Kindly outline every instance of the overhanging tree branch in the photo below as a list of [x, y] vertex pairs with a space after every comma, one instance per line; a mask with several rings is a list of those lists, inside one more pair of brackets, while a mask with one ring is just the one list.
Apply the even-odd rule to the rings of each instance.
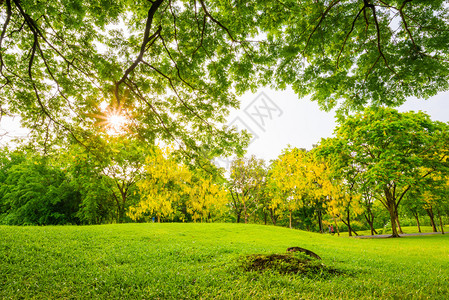
[[159, 26], [157, 30], [150, 37], [150, 32], [155, 14], [164, 0], [154, 0], [148, 12], [146, 24], [142, 43], [140, 49], [140, 51], [137, 57], [129, 68], [125, 72], [121, 79], [115, 83], [115, 93], [116, 101], [118, 102], [118, 106], [120, 106], [120, 101], [121, 99], [119, 93], [119, 88], [121, 84], [125, 82], [129, 75], [137, 66], [142, 60], [145, 52], [149, 49], [159, 35], [163, 27]]

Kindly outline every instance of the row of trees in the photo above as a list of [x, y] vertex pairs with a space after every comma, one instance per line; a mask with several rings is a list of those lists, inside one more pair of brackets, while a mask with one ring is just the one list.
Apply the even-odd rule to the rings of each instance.
[[[189, 221], [210, 219], [215, 211], [225, 204], [226, 193], [211, 173], [188, 167], [182, 164], [173, 156], [174, 152], [168, 149], [164, 151], [155, 146], [149, 147], [137, 142], [120, 137], [114, 138], [97, 139], [96, 144], [88, 148], [75, 144], [65, 148], [59, 148], [57, 152], [45, 156], [37, 154], [34, 150], [23, 149], [12, 151], [4, 148], [0, 155], [0, 223], [17, 225], [30, 224], [95, 224], [115, 222], [144, 221], [152, 218]], [[93, 151], [94, 147], [101, 150]]]
[[[92, 148], [75, 145], [58, 149], [58, 154], [43, 156], [31, 155], [26, 150], [6, 151], [1, 152], [0, 179], [0, 222], [6, 224], [95, 224], [107, 222], [146, 221], [151, 219], [177, 221], [202, 221], [213, 220], [280, 224], [324, 232], [324, 225], [343, 223], [351, 235], [356, 232], [351, 224], [363, 222], [374, 233], [389, 220], [394, 237], [401, 232], [399, 216], [408, 213], [419, 223], [419, 217], [426, 213], [435, 231], [438, 221], [442, 227], [443, 216], [449, 213], [449, 169], [449, 124], [433, 121], [425, 113], [401, 112], [387, 108], [371, 108], [341, 120], [335, 131], [335, 137], [324, 139], [312, 150], [288, 148], [267, 167], [264, 161], [255, 157], [234, 159], [227, 177], [215, 169], [182, 164], [172, 149], [149, 146], [121, 137], [98, 138]], [[92, 151], [94, 145], [101, 153]]]
[[241, 202], [233, 201], [233, 207], [238, 216], [242, 211], [247, 221], [248, 212], [253, 213], [256, 209], [256, 201], [263, 213], [269, 213], [273, 225], [279, 216], [287, 215], [291, 228], [293, 215], [308, 208], [316, 218], [319, 230], [323, 232], [323, 215], [327, 214], [328, 222], [336, 223], [337, 219], [346, 225], [350, 234], [355, 233], [350, 223], [354, 217], [363, 216], [373, 233], [375, 233], [375, 219], [380, 205], [388, 215], [394, 237], [402, 232], [399, 220], [399, 210], [410, 212], [419, 224], [419, 215], [426, 211], [436, 232], [435, 214], [438, 219], [442, 229], [442, 215], [447, 215], [449, 211], [449, 164], [448, 160], [449, 140], [449, 124], [433, 121], [425, 114], [421, 112], [400, 113], [394, 109], [384, 108], [371, 108], [340, 121], [335, 131], [335, 137], [322, 140], [313, 150], [309, 151], [293, 148], [286, 149], [282, 155], [272, 162], [265, 174], [254, 158], [247, 160], [233, 162], [231, 177], [235, 195], [239, 194]]

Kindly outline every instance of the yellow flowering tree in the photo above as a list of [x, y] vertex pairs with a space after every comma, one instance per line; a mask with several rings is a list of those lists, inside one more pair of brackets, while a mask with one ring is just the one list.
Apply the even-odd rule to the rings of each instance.
[[271, 199], [269, 208], [272, 210], [277, 210], [279, 214], [288, 211], [289, 219], [289, 226], [292, 227], [292, 212], [306, 205], [313, 205], [318, 218], [319, 227], [321, 232], [323, 231], [322, 222], [322, 215], [326, 198], [332, 193], [333, 186], [329, 178], [326, 164], [315, 155], [313, 151], [307, 152], [303, 149], [291, 148], [287, 148], [284, 152], [272, 165], [270, 170], [268, 187]]
[[131, 207], [129, 211], [129, 216], [135, 220], [147, 215], [156, 215], [158, 222], [163, 218], [169, 218], [176, 214], [177, 208], [185, 204], [187, 213], [191, 214], [194, 221], [206, 219], [212, 212], [219, 212], [221, 208], [225, 205], [227, 196], [224, 190], [210, 179], [201, 177], [196, 175], [184, 165], [178, 163], [171, 158], [172, 149], [168, 148], [162, 149], [156, 148], [151, 155], [147, 157], [144, 169], [145, 172], [144, 179], [138, 183], [141, 195], [141, 199], [137, 206]]

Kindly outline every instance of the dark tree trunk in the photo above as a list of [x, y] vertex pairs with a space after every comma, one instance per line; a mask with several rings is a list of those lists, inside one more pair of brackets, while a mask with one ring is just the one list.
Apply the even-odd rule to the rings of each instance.
[[439, 210], [437, 210], [438, 212], [439, 222], [440, 220], [440, 226], [442, 234], [444, 234], [444, 230], [442, 218]]
[[289, 228], [292, 229], [292, 210], [289, 210]]
[[352, 236], [352, 229], [350, 223], [350, 212], [348, 208], [347, 213], [347, 217], [346, 215], [347, 221], [347, 225], [349, 233], [349, 236]]
[[322, 218], [321, 211], [322, 210], [318, 209], [318, 217], [319, 227], [320, 233], [323, 233], [323, 229]]
[[248, 217], [246, 205], [243, 210], [244, 217], [244, 221], [246, 225], [248, 222]]
[[277, 219], [278, 217], [275, 213], [275, 209], [270, 209], [270, 215], [273, 225], [276, 226]]
[[366, 220], [370, 227], [370, 229], [371, 235], [378, 234], [374, 227], [374, 216], [370, 210], [368, 210], [368, 212], [364, 214], [364, 216]]
[[394, 199], [392, 194], [391, 194], [390, 190], [386, 189], [384, 191], [386, 200], [385, 205], [390, 215], [390, 219], [392, 230], [392, 236], [390, 237], [400, 237], [400, 236], [397, 230], [396, 223], [396, 216], [395, 199]]
[[400, 234], [404, 234], [404, 232], [402, 230], [399, 220], [398, 216], [396, 214], [396, 221], [399, 231]]
[[349, 211], [347, 215], [347, 220], [341, 219], [341, 220], [348, 228], [349, 237], [350, 235], [351, 237], [353, 232], [357, 237], [358, 235], [358, 233], [354, 230], [352, 228], [350, 224]]
[[400, 234], [404, 234], [404, 232], [403, 232], [400, 224], [398, 211], [397, 206], [396, 204], [395, 206], [395, 210], [396, 222], [398, 229], [398, 230]]
[[419, 221], [419, 217], [417, 212], [414, 212], [413, 214], [416, 220], [418, 228], [419, 233], [421, 233], [420, 223]]
[[434, 214], [432, 208], [428, 208], [430, 209], [425, 209], [430, 219], [431, 225], [432, 226], [433, 232], [437, 232], [437, 230], [434, 219]]

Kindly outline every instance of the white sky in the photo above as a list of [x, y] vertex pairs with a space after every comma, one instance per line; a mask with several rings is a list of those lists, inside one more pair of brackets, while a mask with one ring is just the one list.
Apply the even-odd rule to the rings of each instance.
[[[321, 111], [316, 102], [312, 102], [307, 98], [299, 99], [292, 90], [278, 91], [264, 89], [255, 94], [246, 94], [242, 97], [241, 110], [232, 113], [229, 122], [236, 124], [239, 129], [245, 129], [256, 134], [248, 149], [248, 155], [253, 154], [268, 161], [277, 157], [283, 149], [290, 145], [294, 147], [310, 149], [324, 137], [332, 136], [335, 126], [335, 113]], [[404, 111], [423, 111], [429, 114], [433, 120], [449, 122], [449, 92], [440, 94], [427, 100], [411, 98], [397, 110]], [[272, 105], [271, 116], [267, 113], [267, 108], [263, 109], [264, 105], [270, 103], [270, 98], [278, 107]], [[260, 126], [262, 120], [259, 114], [263, 114], [264, 124]], [[254, 106], [259, 107], [259, 111], [254, 110]], [[264, 103], [260, 98], [267, 98]]]
[[[336, 125], [333, 112], [326, 112], [319, 110], [317, 103], [305, 98], [299, 100], [292, 90], [278, 91], [267, 89], [261, 89], [256, 94], [248, 93], [241, 97], [241, 109], [230, 114], [228, 124], [236, 125], [240, 129], [246, 129], [254, 134], [253, 142], [249, 145], [247, 155], [253, 154], [268, 161], [277, 157], [283, 149], [290, 145], [294, 147], [311, 149], [313, 144], [319, 142], [321, 138], [331, 136]], [[417, 111], [421, 110], [429, 114], [433, 120], [449, 122], [449, 92], [441, 93], [434, 97], [427, 100], [419, 100], [413, 97], [398, 109], [404, 111], [412, 110]], [[19, 126], [17, 120], [13, 121], [4, 117], [0, 123], [0, 146], [7, 145], [14, 136], [24, 136], [28, 132]], [[227, 168], [228, 160], [218, 160], [217, 163], [222, 167]], [[7, 132], [7, 136], [1, 136]]]

